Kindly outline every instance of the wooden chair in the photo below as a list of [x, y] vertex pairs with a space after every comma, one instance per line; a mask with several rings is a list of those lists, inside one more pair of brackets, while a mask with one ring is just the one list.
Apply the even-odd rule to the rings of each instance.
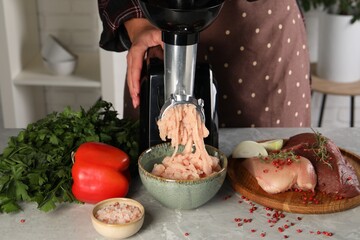
[[360, 80], [354, 82], [344, 83], [336, 82], [320, 78], [316, 74], [316, 64], [311, 64], [311, 72], [312, 70], [311, 76], [312, 80], [311, 85], [311, 92], [318, 92], [323, 94], [321, 103], [320, 114], [318, 121], [318, 127], [321, 127], [326, 102], [326, 98], [328, 94], [342, 96], [350, 96], [350, 127], [354, 127], [355, 107], [355, 96], [360, 95]]

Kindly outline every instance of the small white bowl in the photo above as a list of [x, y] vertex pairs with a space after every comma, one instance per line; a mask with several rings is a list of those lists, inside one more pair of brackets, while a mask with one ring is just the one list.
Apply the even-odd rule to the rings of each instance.
[[76, 58], [71, 60], [55, 62], [50, 61], [44, 58], [43, 57], [43, 62], [46, 68], [48, 68], [53, 74], [58, 75], [63, 75], [63, 76], [72, 74], [74, 72], [77, 65], [77, 60]]
[[[110, 239], [122, 239], [127, 238], [135, 234], [139, 231], [143, 224], [145, 215], [145, 211], [143, 205], [136, 201], [132, 199], [126, 198], [112, 198], [100, 202], [95, 205], [92, 212], [91, 217], [92, 223], [96, 231], [103, 236]], [[128, 223], [120, 224], [112, 224], [106, 223], [100, 220], [95, 217], [97, 211], [100, 209], [112, 204], [117, 203], [115, 202], [124, 203], [134, 206], [139, 207], [141, 214], [140, 218], [139, 218], [134, 221]]]
[[49, 35], [45, 40], [43, 46], [41, 50], [41, 54], [43, 58], [47, 59], [47, 61], [54, 62], [60, 62], [73, 60], [76, 58], [76, 54], [75, 54], [68, 49], [60, 40], [55, 37], [51, 35]]

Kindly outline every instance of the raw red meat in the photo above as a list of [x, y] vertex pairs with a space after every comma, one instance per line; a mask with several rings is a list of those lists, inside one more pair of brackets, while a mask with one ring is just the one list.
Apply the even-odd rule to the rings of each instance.
[[312, 163], [318, 176], [316, 189], [327, 194], [334, 194], [341, 197], [349, 198], [354, 197], [360, 194], [360, 187], [359, 180], [354, 169], [348, 161], [344, 158], [339, 149], [333, 141], [323, 136], [319, 133], [303, 133], [291, 137], [285, 144], [282, 150], [292, 150], [296, 154], [304, 157], [310, 160]]

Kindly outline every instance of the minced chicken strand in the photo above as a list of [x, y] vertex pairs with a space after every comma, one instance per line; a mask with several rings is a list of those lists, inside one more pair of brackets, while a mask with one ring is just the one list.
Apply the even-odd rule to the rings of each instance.
[[100, 209], [96, 212], [95, 217], [99, 220], [106, 223], [113, 224], [122, 224], [132, 222], [140, 218], [141, 216], [141, 211], [137, 206], [129, 205], [130, 204], [116, 202], [116, 203], [108, 205], [105, 207]]
[[[215, 172], [217, 172], [221, 169], [218, 158], [211, 156], [207, 153], [203, 139], [209, 135], [209, 132], [200, 116], [199, 112], [196, 110], [196, 106], [192, 104], [180, 104], [174, 106], [167, 110], [162, 118], [157, 122], [159, 129], [161, 139], [165, 141], [167, 138], [171, 139], [171, 145], [175, 148], [173, 156], [165, 157], [161, 164], [155, 164], [152, 173], [155, 175], [170, 179], [185, 180], [197, 179], [208, 176]], [[177, 153], [179, 145], [185, 145], [183, 152]], [[193, 146], [195, 150], [193, 152]]]

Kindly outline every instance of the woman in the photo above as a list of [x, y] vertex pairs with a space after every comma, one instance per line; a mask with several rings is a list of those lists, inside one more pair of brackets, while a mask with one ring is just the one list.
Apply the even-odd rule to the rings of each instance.
[[[214, 76], [218, 83], [218, 107], [219, 123], [221, 127], [310, 127], [310, 67], [304, 22], [296, 0], [260, 0], [256, 1], [236, 0], [225, 0], [223, 7], [218, 17], [208, 28], [201, 32], [197, 60], [211, 63]], [[103, 22], [103, 31], [100, 42], [102, 48], [112, 51], [123, 51], [128, 50], [127, 61], [127, 82], [129, 93], [125, 93], [125, 101], [124, 114], [139, 105], [140, 73], [145, 52], [148, 48], [162, 44], [160, 30], [150, 24], [142, 12], [135, 0], [98, 0], [100, 16]], [[126, 102], [130, 93], [132, 105]]]

